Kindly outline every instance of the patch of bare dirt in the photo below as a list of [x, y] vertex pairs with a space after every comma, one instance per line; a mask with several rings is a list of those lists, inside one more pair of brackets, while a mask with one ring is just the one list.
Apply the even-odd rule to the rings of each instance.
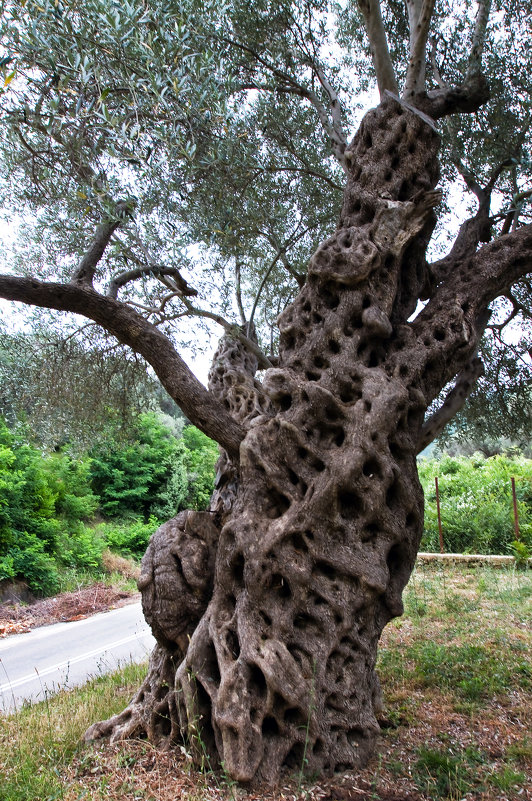
[[17, 603], [6, 603], [0, 604], [0, 638], [29, 631], [34, 628], [59, 622], [73, 621], [88, 617], [96, 613], [120, 607], [137, 599], [139, 594], [115, 589], [101, 582], [75, 591], [62, 593], [57, 596], [36, 601], [29, 605]]

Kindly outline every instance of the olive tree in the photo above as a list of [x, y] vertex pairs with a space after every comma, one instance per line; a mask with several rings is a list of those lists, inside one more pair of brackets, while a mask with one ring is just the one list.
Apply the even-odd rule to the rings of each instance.
[[[403, 610], [401, 596], [414, 564], [423, 526], [423, 500], [415, 457], [460, 410], [482, 371], [478, 345], [488, 326], [505, 326], [492, 312], [510, 302], [508, 317], [527, 313], [532, 246], [528, 139], [530, 92], [524, 4], [507, 11], [484, 0], [476, 5], [409, 0], [405, 4], [363, 0], [339, 9], [319, 0], [275, 3], [104, 3], [88, 0], [82, 4], [8, 5], [4, 122], [4, 168], [13, 176], [7, 197], [21, 198], [35, 211], [29, 261], [20, 250], [13, 271], [0, 276], [0, 297], [88, 317], [143, 357], [190, 420], [221, 446], [216, 485], [208, 512], [184, 512], [154, 533], [144, 559], [140, 581], [144, 610], [157, 641], [145, 682], [124, 713], [90, 728], [87, 737], [145, 734], [156, 741], [186, 743], [238, 781], [271, 780], [305, 762], [312, 773], [362, 766], [374, 749], [382, 700], [375, 664], [382, 628]], [[191, 316], [215, 321], [225, 329], [205, 390], [178, 353], [174, 325]], [[454, 203], [448, 183], [463, 180], [470, 197], [454, 241], [437, 219]], [[357, 92], [369, 89], [370, 70], [378, 83], [379, 104], [364, 115], [352, 139], [347, 132], [357, 118]], [[434, 257], [427, 256], [435, 229], [442, 244]], [[279, 316], [274, 324], [271, 308], [279, 297]], [[264, 348], [265, 321], [274, 334]]]

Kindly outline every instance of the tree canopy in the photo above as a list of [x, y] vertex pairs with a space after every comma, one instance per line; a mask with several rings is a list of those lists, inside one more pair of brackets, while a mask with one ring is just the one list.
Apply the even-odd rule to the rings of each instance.
[[[2, 199], [7, 219], [21, 217], [20, 235], [7, 262], [11, 273], [94, 288], [106, 298], [92, 314], [101, 323], [115, 315], [115, 301], [138, 313], [180, 345], [191, 338], [186, 319], [214, 320], [227, 330], [239, 323], [255, 321], [264, 354], [276, 354], [275, 319], [303, 283], [308, 257], [337, 221], [346, 166], [343, 153], [374, 87], [372, 53], [381, 92], [393, 91], [408, 78], [408, 10], [401, 3], [377, 4], [363, 2], [342, 7], [324, 2], [245, 3], [174, 2], [169, 3], [5, 3], [2, 20]], [[476, 23], [467, 2], [435, 5], [423, 78], [435, 97], [443, 98], [447, 87], [472, 85], [484, 101], [475, 113], [446, 118], [440, 130], [443, 137], [441, 222], [433, 254], [435, 262], [451, 249], [457, 223], [478, 228], [478, 242], [487, 241], [527, 223], [530, 213], [530, 53], [525, 32], [531, 16], [526, 4], [480, 3]], [[501, 331], [508, 319], [522, 323], [520, 342], [504, 357], [527, 368], [530, 343], [530, 285], [522, 278], [502, 292], [491, 320], [491, 352], [505, 341]], [[41, 303], [84, 313], [86, 302], [48, 297], [40, 291]], [[376, 30], [391, 43], [387, 56], [380, 55]], [[112, 333], [136, 348], [121, 324]], [[506, 375], [505, 388], [512, 387], [512, 376]]]

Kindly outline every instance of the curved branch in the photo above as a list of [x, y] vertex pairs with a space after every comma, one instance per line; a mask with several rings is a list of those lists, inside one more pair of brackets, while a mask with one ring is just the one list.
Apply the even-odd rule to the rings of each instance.
[[473, 358], [457, 376], [455, 385], [449, 393], [440, 408], [423, 424], [418, 443], [417, 454], [423, 450], [440, 435], [445, 427], [460, 410], [473, 390], [479, 377], [484, 374], [484, 366], [479, 356]]
[[[418, 349], [416, 357], [413, 350], [410, 358], [416, 359], [416, 371], [423, 386], [426, 401], [430, 402], [477, 351], [479, 339], [488, 322], [490, 311], [488, 307], [495, 299], [508, 293], [512, 285], [532, 271], [532, 223], [485, 245], [473, 254], [466, 253], [464, 257], [448, 261], [444, 277], [428, 304], [411, 324], [411, 332]], [[427, 345], [422, 356], [418, 344], [426, 341]]]
[[455, 113], [471, 113], [476, 111], [489, 100], [490, 96], [489, 84], [482, 74], [472, 76], [458, 86], [441, 88], [417, 95], [413, 99], [416, 107], [428, 114], [432, 119], [436, 120]]
[[157, 265], [150, 265], [145, 267], [140, 267], [116, 274], [110, 281], [107, 292], [108, 296], [115, 299], [117, 298], [119, 289], [130, 282], [147, 275], [152, 275], [157, 278], [159, 276], [164, 276], [172, 278], [175, 285], [175, 289], [178, 295], [193, 296], [197, 296], [197, 291], [189, 286], [176, 268]]
[[476, 214], [462, 223], [451, 250], [446, 256], [429, 266], [430, 272], [437, 284], [442, 281], [451, 273], [458, 263], [470, 256], [474, 255], [480, 242], [489, 242], [492, 221], [489, 215], [490, 203], [490, 194], [486, 197], [484, 192], [480, 189], [479, 196], [479, 207]]
[[130, 201], [126, 200], [117, 202], [115, 208], [115, 213], [112, 218], [104, 221], [98, 227], [87, 251], [81, 260], [72, 277], [71, 282], [88, 286], [92, 286], [92, 284], [96, 269], [115, 230], [132, 211], [134, 204]]
[[31, 278], [0, 275], [0, 297], [12, 301], [17, 301], [36, 306], [79, 314], [96, 322], [122, 342], [138, 353], [151, 365], [165, 388], [191, 422], [226, 449], [233, 458], [238, 458], [240, 444], [245, 435], [245, 430], [232, 417], [223, 406], [196, 378], [176, 351], [170, 340], [159, 330], [127, 305], [98, 293], [85, 285], [44, 282]]

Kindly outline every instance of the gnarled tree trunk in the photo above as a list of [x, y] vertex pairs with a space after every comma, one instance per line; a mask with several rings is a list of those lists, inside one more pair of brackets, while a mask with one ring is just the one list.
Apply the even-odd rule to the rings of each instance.
[[[425, 409], [458, 365], [467, 363], [476, 348], [475, 310], [455, 298], [447, 308], [445, 294], [418, 323], [406, 324], [430, 279], [424, 253], [435, 222], [438, 136], [424, 117], [390, 97], [367, 115], [345, 156], [349, 174], [338, 230], [312, 256], [307, 281], [294, 303], [280, 316], [280, 366], [267, 372], [261, 389], [252, 380], [255, 364], [247, 363], [230, 375], [222, 363], [213, 371], [211, 385], [247, 432], [240, 448], [239, 474], [226, 460], [222, 473], [226, 488], [235, 489], [226, 503], [215, 493], [215, 507], [208, 513], [185, 513], [156, 532], [144, 560], [141, 582], [145, 611], [158, 641], [144, 688], [123, 716], [89, 730], [90, 737], [107, 732], [119, 737], [141, 727], [151, 736], [185, 739], [191, 748], [217, 762], [236, 780], [275, 780], [283, 769], [322, 772], [362, 766], [371, 753], [379, 729], [376, 717], [381, 701], [375, 666], [378, 639], [386, 622], [402, 612], [401, 593], [410, 576], [422, 532], [423, 502], [415, 461]], [[440, 325], [438, 314], [451, 325]]]
[[[233, 504], [238, 487], [238, 471], [225, 450], [221, 449], [216, 468], [215, 488], [207, 512], [184, 511], [157, 529], [152, 536], [141, 564], [141, 573], [138, 583], [142, 596], [143, 612], [157, 643], [150, 657], [147, 677], [127, 708], [111, 719], [93, 724], [85, 734], [87, 740], [108, 736], [114, 741], [133, 736], [146, 735], [151, 741], [166, 745], [181, 739], [181, 725], [174, 684], [176, 672], [186, 653], [189, 640], [204, 612], [212, 595], [216, 553], [221, 526]], [[209, 390], [220, 399], [236, 420], [244, 424], [267, 408], [268, 402], [255, 379], [257, 360], [237, 338], [228, 335], [223, 337], [214, 356], [209, 378]]]

